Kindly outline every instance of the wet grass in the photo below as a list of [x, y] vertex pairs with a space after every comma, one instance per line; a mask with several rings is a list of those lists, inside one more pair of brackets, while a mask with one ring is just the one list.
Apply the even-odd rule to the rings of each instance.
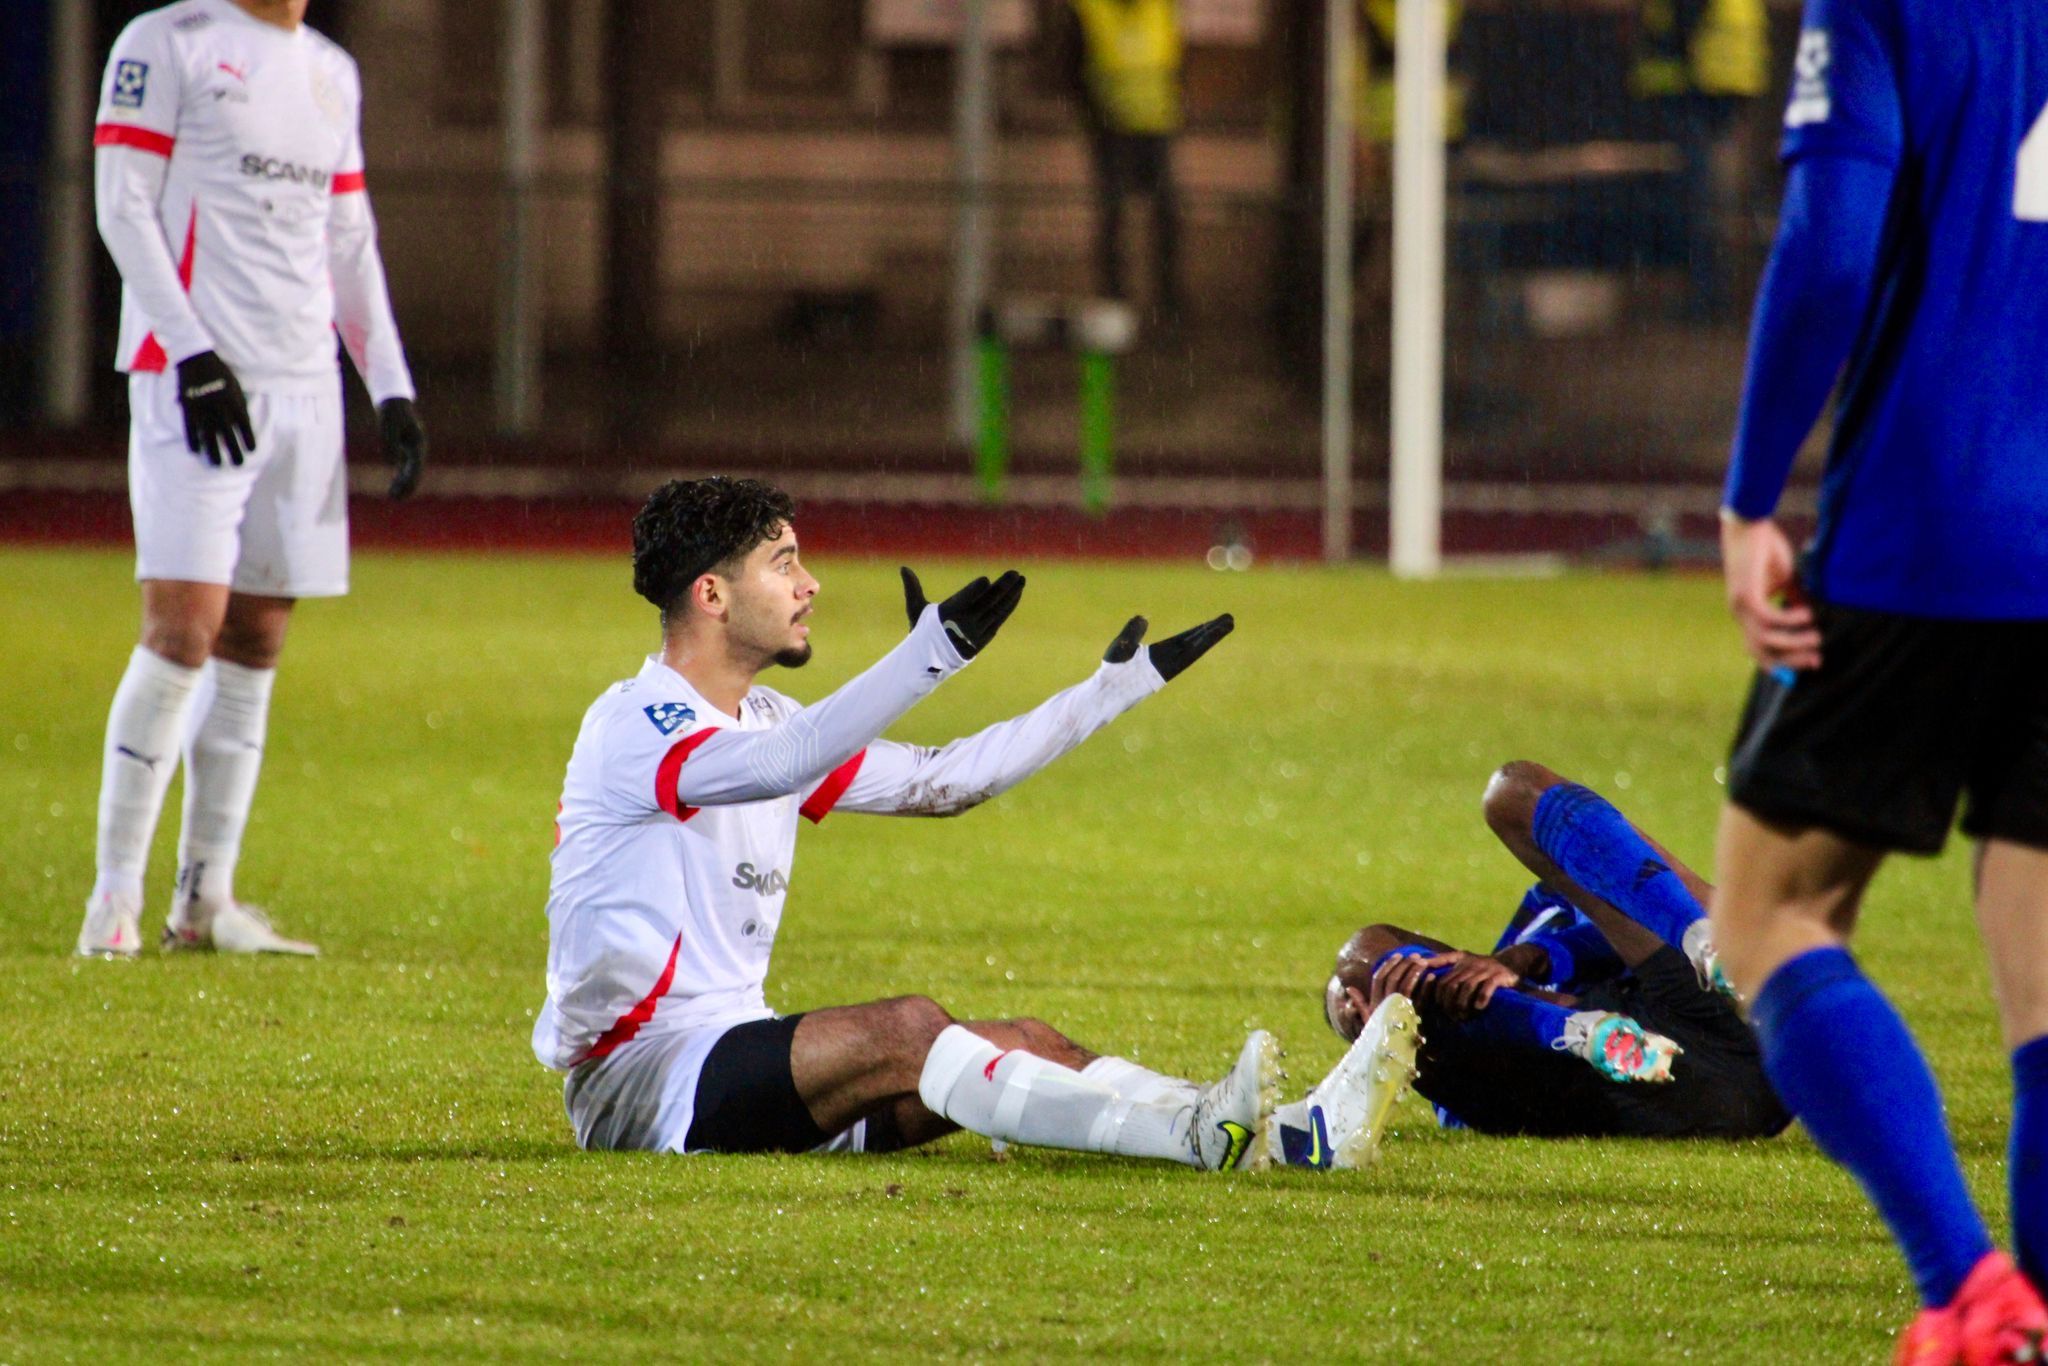
[[[68, 958], [90, 872], [99, 735], [135, 620], [125, 556], [0, 551], [6, 706], [0, 710], [0, 991], [9, 1002], [0, 1077], [0, 1361], [216, 1356], [459, 1360], [939, 1356], [1874, 1361], [1914, 1307], [1902, 1265], [1852, 1186], [1799, 1135], [1748, 1145], [1510, 1142], [1437, 1131], [1414, 1100], [1374, 1172], [1218, 1178], [1091, 1157], [1022, 1152], [1001, 1163], [968, 1136], [893, 1158], [707, 1160], [582, 1155], [570, 1144], [557, 1079], [534, 1064], [525, 1039], [542, 992], [546, 859], [560, 774], [583, 707], [655, 643], [620, 565], [596, 560], [363, 556], [351, 600], [305, 607], [289, 650], [240, 888], [327, 951], [319, 962]], [[1301, 1080], [1336, 1058], [1317, 995], [1332, 947], [1361, 920], [1386, 918], [1461, 940], [1489, 940], [1526, 881], [1477, 820], [1478, 791], [1497, 761], [1533, 756], [1605, 790], [1683, 857], [1705, 866], [1742, 671], [1710, 580], [1603, 577], [1400, 586], [1370, 572], [1027, 565], [1032, 587], [992, 654], [912, 715], [897, 733], [937, 741], [1021, 709], [1082, 674], [1131, 611], [1167, 631], [1228, 607], [1241, 629], [1215, 656], [1052, 771], [959, 822], [835, 818], [805, 833], [769, 995], [783, 1009], [923, 990], [964, 1015], [1039, 1013], [1091, 1045], [1201, 1076], [1223, 1065], [1247, 1024], [1276, 1029]], [[1957, 856], [1892, 869], [1867, 907], [1866, 959], [1924, 1035], [1986, 1208], [1999, 1212], [2006, 1083]], [[893, 565], [823, 563], [817, 662], [775, 686], [816, 697], [901, 632]], [[149, 885], [169, 887], [176, 792]], [[935, 589], [968, 567], [920, 565]]]

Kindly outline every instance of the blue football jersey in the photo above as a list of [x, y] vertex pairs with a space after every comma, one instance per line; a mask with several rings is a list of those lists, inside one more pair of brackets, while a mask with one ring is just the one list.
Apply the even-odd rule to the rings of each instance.
[[1784, 158], [1845, 155], [1896, 169], [1876, 287], [1847, 369], [1823, 486], [1820, 524], [1808, 565], [1809, 583], [1822, 598], [1853, 606], [1926, 616], [1989, 619], [2048, 618], [2048, 0], [1808, 0], [1785, 117]]

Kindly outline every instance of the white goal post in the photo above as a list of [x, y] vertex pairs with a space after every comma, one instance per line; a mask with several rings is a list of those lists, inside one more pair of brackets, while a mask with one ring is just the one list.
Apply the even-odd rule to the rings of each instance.
[[[1441, 569], [1445, 228], [1446, 171], [1442, 121], [1446, 98], [1448, 30], [1446, 0], [1397, 0], [1392, 208], [1391, 414], [1389, 508], [1389, 567], [1399, 577], [1431, 577]], [[1351, 264], [1357, 0], [1327, 0], [1327, 93], [1325, 154], [1323, 447], [1325, 556], [1332, 560], [1348, 559], [1351, 551], [1353, 286]]]

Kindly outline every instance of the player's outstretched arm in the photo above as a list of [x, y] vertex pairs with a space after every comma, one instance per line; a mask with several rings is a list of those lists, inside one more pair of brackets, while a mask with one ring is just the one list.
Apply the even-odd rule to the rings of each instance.
[[1191, 665], [1232, 630], [1235, 621], [1227, 614], [1146, 647], [1141, 643], [1148, 623], [1135, 616], [1110, 644], [1094, 676], [1059, 693], [1032, 710], [937, 749], [878, 740], [834, 775], [805, 802], [804, 812], [816, 820], [833, 808], [880, 814], [951, 816], [979, 805], [1053, 763]]
[[[941, 604], [923, 606], [904, 641], [861, 674], [825, 698], [798, 711], [780, 725], [765, 731], [700, 729], [680, 739], [664, 760], [674, 777], [659, 780], [664, 801], [671, 792], [682, 806], [736, 804], [810, 792], [971, 659], [963, 645], [980, 650], [1014, 609], [1024, 579], [1012, 571], [992, 582], [981, 578]], [[962, 616], [948, 620], [946, 610], [958, 607]]]

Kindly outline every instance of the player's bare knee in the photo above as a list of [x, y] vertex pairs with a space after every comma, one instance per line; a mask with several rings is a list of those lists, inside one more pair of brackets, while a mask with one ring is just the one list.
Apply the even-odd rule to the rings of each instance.
[[955, 1022], [954, 1018], [932, 998], [920, 994], [896, 998], [890, 1002], [895, 1036], [901, 1041], [905, 1054], [914, 1056], [920, 1062], [941, 1033]]
[[1489, 828], [1502, 837], [1529, 831], [1533, 826], [1536, 805], [1545, 791], [1563, 781], [1559, 775], [1541, 764], [1525, 760], [1514, 760], [1502, 765], [1489, 779], [1482, 800], [1483, 813]]
[[142, 646], [159, 657], [186, 668], [200, 668], [213, 652], [217, 629], [215, 623], [170, 617], [154, 617], [145, 620], [141, 636]]
[[277, 666], [283, 643], [281, 633], [260, 627], [249, 627], [230, 618], [222, 627], [214, 643], [212, 653], [217, 657], [249, 669], [272, 669]]
[[1027, 1051], [1055, 1062], [1074, 1067], [1084, 1066], [1096, 1056], [1081, 1047], [1044, 1020], [1034, 1017], [1022, 1017], [1009, 1022], [1024, 1038]]

